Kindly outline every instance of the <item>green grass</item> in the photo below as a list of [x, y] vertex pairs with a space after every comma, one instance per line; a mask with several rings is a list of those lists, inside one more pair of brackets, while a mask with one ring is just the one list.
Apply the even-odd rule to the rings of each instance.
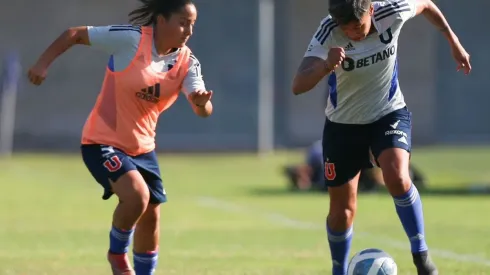
[[[162, 222], [161, 256], [157, 274], [199, 275], [204, 274], [214, 275], [253, 274], [279, 275], [298, 274], [304, 275], [329, 274], [330, 263], [328, 246], [323, 226], [328, 207], [328, 198], [323, 194], [292, 194], [285, 191], [285, 181], [280, 173], [281, 165], [301, 160], [303, 155], [289, 152], [259, 159], [252, 155], [161, 155], [161, 165], [169, 198], [162, 210]], [[16, 155], [12, 160], [1, 160], [0, 223], [0, 275], [63, 274], [76, 275], [80, 274], [103, 275], [110, 274], [105, 259], [111, 215], [117, 200], [104, 201], [100, 199], [102, 191], [89, 175], [78, 155]], [[433, 256], [443, 274], [471, 275], [490, 274], [490, 196], [456, 196], [423, 194], [427, 236], [431, 247], [438, 250]], [[406, 238], [395, 213], [392, 201], [386, 194], [360, 195], [353, 251], [369, 247], [382, 248], [395, 258], [399, 266], [399, 274], [414, 274]], [[413, 162], [426, 173], [432, 188], [461, 187], [480, 182], [490, 182], [490, 148], [422, 148], [414, 151]]]

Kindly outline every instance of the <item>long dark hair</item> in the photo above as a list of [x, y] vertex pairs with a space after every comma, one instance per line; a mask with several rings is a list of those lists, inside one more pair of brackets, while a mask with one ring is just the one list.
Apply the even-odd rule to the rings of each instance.
[[172, 14], [178, 12], [188, 4], [193, 4], [192, 0], [138, 0], [143, 4], [138, 8], [129, 13], [129, 20], [131, 24], [135, 25], [146, 26], [150, 26], [156, 23], [156, 19], [158, 15], [161, 15], [168, 19], [170, 18]]

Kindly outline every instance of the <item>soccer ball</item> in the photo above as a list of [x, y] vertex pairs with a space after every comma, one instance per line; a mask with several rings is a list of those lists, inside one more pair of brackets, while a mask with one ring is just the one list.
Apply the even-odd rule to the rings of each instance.
[[390, 255], [383, 251], [379, 249], [369, 248], [371, 249], [365, 249], [361, 251], [354, 255], [349, 264], [348, 269], [348, 275], [397, 275], [397, 266], [394, 260]]

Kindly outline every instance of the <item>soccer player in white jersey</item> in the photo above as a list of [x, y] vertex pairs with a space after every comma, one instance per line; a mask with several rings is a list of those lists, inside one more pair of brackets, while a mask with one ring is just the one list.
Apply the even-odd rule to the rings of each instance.
[[391, 0], [376, 2], [369, 0], [329, 0], [329, 16], [322, 20], [320, 26], [314, 34], [293, 82], [293, 93], [299, 94], [309, 91], [324, 77], [328, 75], [329, 97], [323, 136], [323, 154], [325, 166], [325, 177], [330, 198], [330, 207], [326, 222], [326, 226], [333, 265], [333, 275], [346, 275], [353, 232], [353, 222], [356, 210], [359, 173], [369, 158], [369, 150], [371, 149], [377, 164], [381, 167], [386, 185], [395, 202], [396, 211], [410, 242], [413, 259], [418, 275], [435, 275], [439, 273], [428, 254], [428, 247], [425, 240], [423, 211], [420, 197], [409, 176], [409, 162], [411, 147], [411, 115], [406, 106], [398, 81], [397, 56], [397, 43], [403, 23], [417, 15], [422, 14], [446, 37], [457, 65], [457, 69], [467, 74], [471, 71], [469, 56], [437, 6], [429, 0]]

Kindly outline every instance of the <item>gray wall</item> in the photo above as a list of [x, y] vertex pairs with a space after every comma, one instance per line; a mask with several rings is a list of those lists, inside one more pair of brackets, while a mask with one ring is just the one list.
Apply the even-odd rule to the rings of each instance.
[[471, 57], [473, 72], [468, 76], [454, 73], [456, 67], [454, 62], [449, 58], [450, 52], [443, 39], [438, 39], [435, 53], [438, 72], [436, 76], [436, 94], [438, 101], [437, 109], [435, 115], [437, 135], [441, 141], [455, 143], [467, 142], [478, 143], [485, 143], [490, 141], [490, 124], [487, 120], [490, 116], [490, 89], [488, 85], [490, 74], [488, 67], [490, 63], [490, 54], [487, 46], [490, 41], [488, 29], [489, 23], [483, 20], [488, 16], [486, 12], [490, 7], [490, 1], [477, 1], [477, 5], [469, 5], [459, 1], [450, 2], [445, 1], [440, 4], [454, 29], [459, 35]]
[[[190, 46], [201, 61], [207, 86], [215, 91], [214, 100], [215, 112], [211, 118], [203, 120], [195, 117], [184, 98], [180, 98], [170, 110], [162, 115], [158, 127], [157, 142], [160, 150], [206, 150], [251, 149], [256, 147], [258, 67], [257, 31], [258, 27], [258, 0], [195, 0], [200, 14]], [[438, 142], [490, 142], [490, 126], [485, 119], [490, 116], [490, 108], [486, 108], [490, 95], [484, 81], [490, 74], [483, 69], [490, 59], [485, 47], [490, 41], [488, 36], [479, 37], [478, 42], [474, 37], [486, 32], [485, 25], [477, 21], [484, 16], [483, 10], [490, 7], [490, 2], [482, 1], [470, 6], [452, 1], [439, 4], [472, 56], [474, 72], [468, 77], [455, 73], [455, 66], [444, 38], [421, 17], [407, 23], [400, 39], [400, 82], [410, 108], [414, 114], [414, 143], [423, 144]], [[104, 53], [80, 46], [73, 48], [52, 65], [47, 81], [41, 87], [34, 87], [22, 80], [18, 103], [15, 146], [19, 150], [42, 150], [46, 149], [77, 150], [81, 129], [99, 90], [108, 56]], [[326, 101], [326, 85], [322, 82], [313, 92], [294, 98], [289, 89], [292, 77], [308, 43], [319, 22], [327, 13], [327, 0], [276, 0], [276, 65], [275, 88], [276, 147], [288, 147], [307, 144], [321, 137], [324, 117], [323, 105]], [[0, 0], [1, 35], [0, 54], [12, 48], [20, 53], [24, 70], [28, 68], [53, 39], [69, 26], [127, 23], [126, 15], [137, 3], [133, 0], [79, 1], [75, 0], [13, 1]]]

